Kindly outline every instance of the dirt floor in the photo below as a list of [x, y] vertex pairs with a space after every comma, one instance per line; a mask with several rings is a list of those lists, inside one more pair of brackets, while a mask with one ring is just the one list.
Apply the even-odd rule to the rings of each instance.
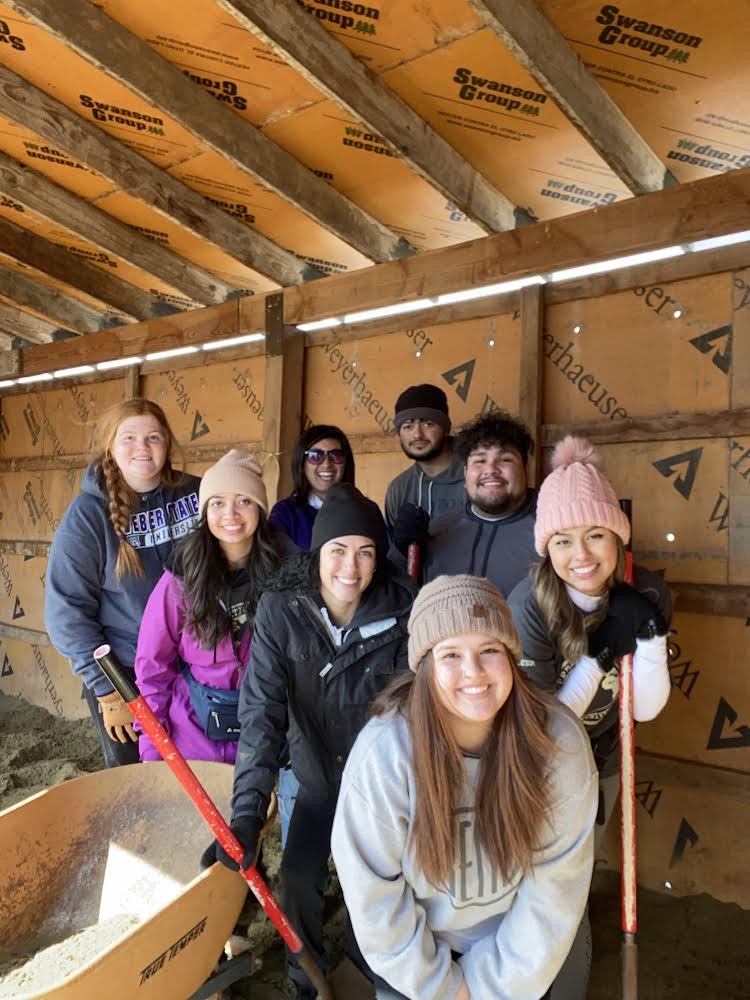
[[[678, 898], [642, 890], [639, 894], [639, 1000], [750, 1000], [750, 912], [705, 896]], [[101, 766], [101, 754], [91, 721], [64, 722], [19, 699], [0, 695], [0, 811], [40, 790]], [[597, 871], [592, 889], [590, 912], [594, 938], [594, 957], [588, 1000], [617, 1000], [620, 996], [619, 880], [614, 873]], [[258, 953], [262, 953], [262, 966], [251, 979], [232, 987], [231, 1000], [287, 1000], [282, 952], [269, 921], [262, 914], [254, 916], [249, 930]], [[336, 956], [342, 939], [343, 913], [336, 894], [334, 880], [329, 903], [329, 936], [332, 953]], [[266, 849], [266, 861], [272, 879], [278, 867], [280, 852], [277, 830], [272, 831]]]

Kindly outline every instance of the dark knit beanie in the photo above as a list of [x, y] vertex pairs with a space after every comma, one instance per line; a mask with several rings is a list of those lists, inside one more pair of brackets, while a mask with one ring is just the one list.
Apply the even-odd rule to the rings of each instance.
[[346, 483], [338, 483], [330, 486], [326, 493], [324, 502], [317, 514], [312, 528], [311, 550], [316, 550], [330, 540], [347, 535], [359, 535], [372, 539], [377, 546], [382, 538], [383, 530], [379, 511], [376, 505], [365, 497], [354, 485]]
[[448, 576], [443, 575], [423, 586], [414, 601], [408, 623], [408, 657], [410, 669], [416, 673], [425, 656], [437, 643], [449, 638], [471, 633], [482, 633], [492, 636], [504, 645], [517, 664], [523, 655], [520, 640], [507, 603], [494, 585], [488, 579], [465, 575]]
[[401, 393], [395, 404], [395, 416], [394, 420], [397, 432], [404, 422], [417, 419], [424, 420], [430, 420], [442, 427], [448, 433], [451, 427], [446, 396], [442, 389], [432, 384], [421, 384], [407, 388]]

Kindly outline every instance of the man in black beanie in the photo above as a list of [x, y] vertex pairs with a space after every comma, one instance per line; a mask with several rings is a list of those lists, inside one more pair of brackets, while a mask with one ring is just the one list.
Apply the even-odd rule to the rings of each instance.
[[447, 399], [443, 390], [431, 383], [408, 387], [396, 400], [394, 420], [402, 450], [415, 463], [390, 482], [385, 499], [385, 517], [395, 545], [404, 555], [411, 542], [422, 543], [426, 537], [430, 522], [439, 515], [462, 510], [466, 499], [464, 485], [464, 464], [454, 453]]

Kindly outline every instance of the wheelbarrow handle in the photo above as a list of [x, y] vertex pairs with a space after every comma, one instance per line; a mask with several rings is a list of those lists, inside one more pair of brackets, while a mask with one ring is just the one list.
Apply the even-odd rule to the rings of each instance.
[[[103, 645], [94, 650], [94, 658], [128, 706], [139, 723], [206, 821], [223, 849], [237, 864], [241, 865], [244, 849], [168, 734], [126, 673], [118, 658], [109, 645]], [[318, 965], [306, 950], [302, 941], [255, 867], [251, 866], [239, 871], [286, 944], [317, 990], [321, 1000], [335, 1000], [330, 986]]]

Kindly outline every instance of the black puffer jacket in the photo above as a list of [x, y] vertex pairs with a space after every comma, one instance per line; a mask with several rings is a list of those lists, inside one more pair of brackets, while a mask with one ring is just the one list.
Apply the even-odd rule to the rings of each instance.
[[321, 614], [322, 598], [311, 586], [264, 593], [256, 609], [250, 665], [242, 684], [239, 713], [241, 727], [234, 781], [233, 816], [265, 817], [278, 766], [278, 754], [288, 731], [292, 768], [301, 785], [323, 798], [336, 797], [348, 754], [367, 718], [372, 701], [398, 671], [407, 669], [407, 621], [414, 593], [409, 579], [389, 575], [372, 582], [354, 616], [343, 644], [336, 648]]

